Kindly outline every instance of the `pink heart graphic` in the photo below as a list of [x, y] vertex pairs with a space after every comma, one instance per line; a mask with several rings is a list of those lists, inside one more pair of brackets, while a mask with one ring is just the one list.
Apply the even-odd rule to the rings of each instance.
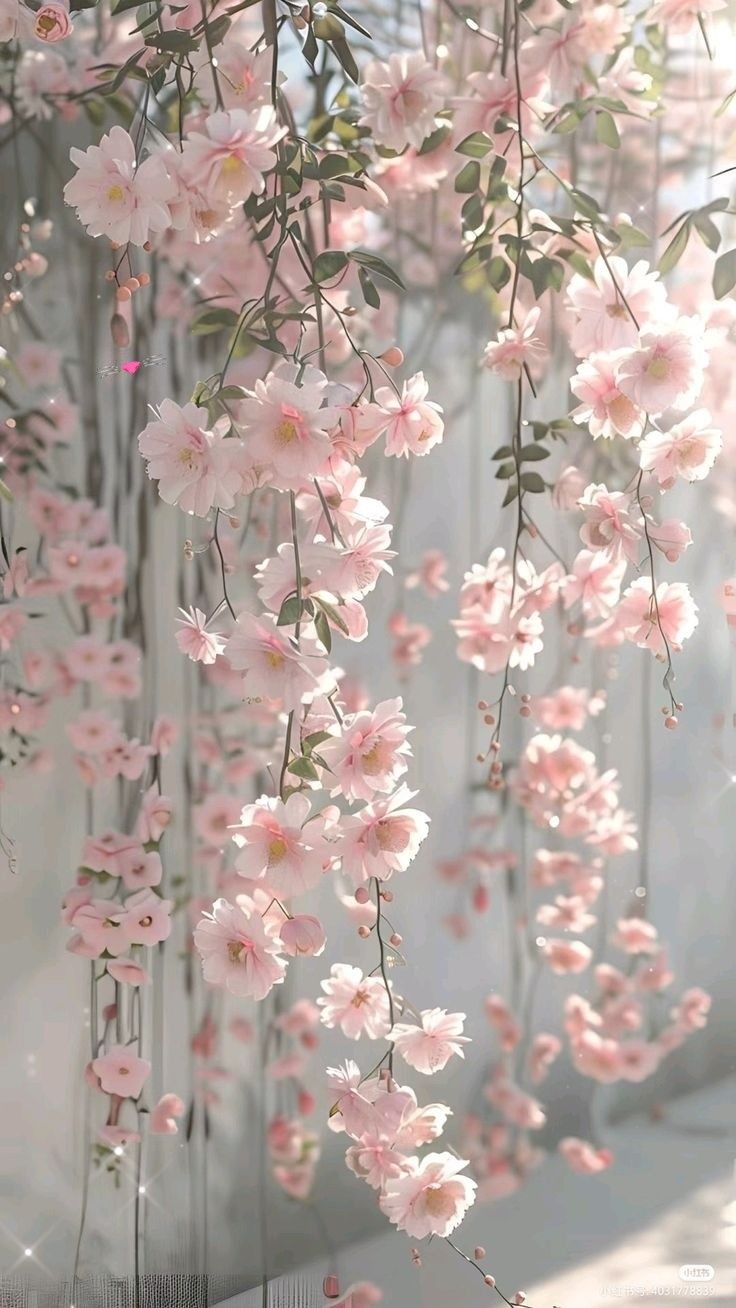
[[121, 369], [129, 374], [133, 375], [138, 371], [141, 366], [141, 361], [130, 361], [121, 364]]

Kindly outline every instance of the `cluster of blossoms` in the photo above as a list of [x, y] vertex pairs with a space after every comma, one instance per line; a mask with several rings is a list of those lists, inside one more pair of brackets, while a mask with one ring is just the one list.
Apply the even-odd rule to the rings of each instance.
[[[182, 653], [195, 708], [185, 726], [194, 763], [183, 784], [192, 875], [165, 879], [159, 846], [175, 806], [161, 791], [161, 765], [175, 730], [170, 720], [134, 715], [149, 657], [129, 579], [135, 560], [117, 545], [95, 475], [77, 495], [59, 469], [80, 422], [62, 355], [38, 338], [12, 350], [1, 445], [9, 492], [22, 502], [40, 547], [3, 547], [0, 619], [2, 761], [43, 769], [50, 759], [36, 740], [55, 697], [74, 698], [76, 713], [65, 726], [91, 814], [114, 780], [120, 813], [106, 825], [90, 820], [76, 884], [64, 901], [72, 952], [90, 960], [94, 993], [112, 991], [93, 1021], [88, 1083], [108, 1099], [96, 1146], [108, 1166], [140, 1138], [143, 1112], [153, 1130], [173, 1132], [185, 1106], [174, 1094], [148, 1104], [141, 997], [152, 976], [145, 959], [170, 936], [173, 909], [186, 906], [192, 946], [186, 957], [195, 1076], [188, 1127], [218, 1103], [226, 1035], [256, 1052], [278, 1104], [260, 1115], [274, 1179], [293, 1199], [309, 1198], [321, 1150], [308, 1067], [320, 1024], [384, 1046], [379, 1062], [365, 1075], [352, 1060], [329, 1072], [331, 1129], [345, 1134], [347, 1167], [376, 1191], [381, 1212], [410, 1237], [451, 1236], [475, 1198], [508, 1194], [542, 1155], [530, 1142], [547, 1118], [537, 1093], [567, 1037], [574, 1066], [596, 1082], [640, 1081], [707, 1018], [708, 996], [693, 987], [663, 1021], [661, 995], [673, 981], [655, 928], [634, 904], [610, 931], [602, 907], [606, 862], [637, 849], [634, 819], [619, 803], [620, 778], [568, 735], [605, 713], [605, 695], [572, 686], [520, 697], [520, 717], [535, 724], [514, 768], [501, 762], [501, 716], [518, 678], [539, 674], [556, 616], [573, 643], [585, 636], [594, 654], [633, 644], [665, 663], [666, 726], [678, 725], [672, 656], [696, 630], [699, 612], [686, 584], [658, 576], [693, 543], [687, 524], [658, 512], [660, 494], [720, 473], [721, 430], [736, 370], [724, 363], [735, 314], [728, 252], [716, 265], [713, 295], [662, 282], [695, 233], [715, 255], [728, 198], [682, 215], [660, 263], [628, 255], [658, 239], [656, 210], [648, 234], [587, 192], [611, 195], [616, 176], [599, 159], [627, 144], [632, 195], [649, 195], [651, 118], [657, 117], [657, 145], [688, 127], [667, 111], [668, 43], [707, 37], [726, 0], [655, 0], [642, 16], [624, 3], [542, 1], [490, 7], [481, 22], [452, 8], [437, 17], [433, 48], [387, 50], [384, 33], [366, 61], [362, 23], [329, 5], [274, 15], [215, 3], [97, 6], [93, 23], [66, 4], [0, 0], [0, 129], [40, 132], [54, 116], [94, 131], [91, 145], [72, 145], [62, 198], [111, 258], [102, 297], [116, 351], [148, 339], [148, 316], [206, 339], [196, 365], [211, 371], [193, 386], [171, 370], [170, 398], [133, 406], [134, 438], [159, 499], [188, 515], [184, 578], [170, 609], [171, 641]], [[493, 993], [485, 1004], [501, 1053], [483, 1091], [488, 1108], [466, 1121], [464, 1158], [434, 1150], [451, 1112], [446, 1104], [424, 1104], [394, 1077], [394, 1059], [426, 1076], [464, 1054], [464, 1014], [414, 1007], [388, 976], [404, 942], [388, 918], [397, 881], [416, 859], [430, 826], [407, 783], [411, 730], [398, 697], [374, 704], [331, 660], [333, 641], [364, 641], [371, 595], [383, 574], [394, 574], [399, 596], [387, 625], [394, 668], [403, 679], [424, 659], [432, 631], [405, 612], [404, 591], [436, 598], [449, 589], [444, 554], [432, 546], [412, 571], [402, 567], [386, 504], [366, 493], [368, 470], [381, 464], [398, 524], [413, 462], [444, 440], [444, 414], [430, 393], [420, 349], [404, 369], [395, 292], [404, 284], [383, 254], [393, 248], [429, 323], [452, 311], [451, 271], [496, 317], [482, 356], [484, 383], [509, 386], [511, 417], [493, 456], [516, 535], [464, 574], [455, 626], [459, 659], [503, 681], [497, 701], [480, 705], [490, 735], [488, 780], [548, 841], [526, 865], [497, 813], [474, 815], [467, 851], [441, 866], [464, 900], [446, 923], [460, 937], [505, 887], [516, 913], [511, 935], [520, 979], [508, 1001]], [[323, 956], [328, 938], [314, 903], [330, 885], [369, 956], [326, 965], [321, 996], [290, 1001], [299, 959]], [[46, 271], [47, 228], [29, 208], [19, 223], [17, 256], [5, 274], [0, 324], [22, 320], [29, 286]], [[568, 995], [560, 1035], [527, 1029], [537, 977], [594, 976], [592, 996]], [[544, 491], [576, 531], [575, 557], [534, 564], [527, 546], [550, 548], [530, 507]], [[54, 596], [75, 625], [69, 644], [54, 652], [26, 646], [38, 600]], [[569, 346], [570, 413], [547, 423], [535, 418], [562, 332]], [[599, 1143], [568, 1136], [559, 1148], [575, 1172], [597, 1173], [613, 1160]], [[368, 1283], [324, 1292], [340, 1308], [367, 1308], [381, 1293]], [[307, 61], [310, 91], [284, 77], [282, 52], [293, 38]], [[600, 944], [631, 956], [628, 971], [602, 959], [588, 941], [597, 926]], [[563, 440], [571, 449], [549, 483], [538, 470]], [[84, 437], [98, 462], [102, 446], [85, 411]], [[259, 1040], [242, 1001], [262, 1004]], [[148, 481], [138, 498], [141, 523], [155, 500]], [[534, 928], [521, 911], [541, 889]], [[139, 385], [140, 360], [119, 363]]]

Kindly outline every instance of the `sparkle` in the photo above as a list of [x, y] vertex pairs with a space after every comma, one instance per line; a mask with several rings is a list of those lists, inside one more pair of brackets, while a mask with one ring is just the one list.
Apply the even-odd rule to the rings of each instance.
[[552, 815], [549, 820], [549, 828], [555, 829], [559, 826], [560, 820], [557, 815]]

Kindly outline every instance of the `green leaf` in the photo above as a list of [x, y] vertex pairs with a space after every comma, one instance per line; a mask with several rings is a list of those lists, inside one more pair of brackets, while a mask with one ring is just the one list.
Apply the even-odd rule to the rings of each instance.
[[277, 620], [277, 626], [295, 625], [300, 620], [302, 613], [303, 605], [297, 596], [291, 596], [283, 601]]
[[713, 277], [713, 292], [716, 299], [721, 299], [731, 291], [736, 284], [736, 248], [719, 256], [715, 263]]
[[570, 196], [578, 212], [589, 219], [594, 221], [598, 219], [600, 212], [599, 206], [595, 198], [575, 188], [570, 188]]
[[347, 75], [356, 84], [359, 80], [359, 71], [351, 50], [347, 41], [344, 37], [339, 39], [335, 39], [331, 41], [331, 46], [340, 64]]
[[514, 476], [516, 469], [515, 462], [503, 462], [498, 468], [495, 474], [496, 479], [507, 480]]
[[514, 501], [517, 497], [519, 488], [518, 483], [514, 481], [515, 482], [510, 483], [508, 487], [504, 498], [502, 502], [502, 507], [506, 507]]
[[616, 123], [612, 115], [608, 112], [604, 110], [596, 113], [596, 138], [599, 143], [613, 149], [618, 149], [620, 145], [620, 137]]
[[332, 635], [328, 619], [324, 611], [320, 610], [316, 614], [314, 621], [317, 635], [327, 654], [331, 653], [332, 643]]
[[462, 169], [455, 179], [454, 186], [455, 191], [460, 194], [469, 194], [477, 191], [480, 183], [480, 164], [475, 160], [470, 160]]
[[350, 634], [346, 623], [335, 606], [320, 597], [315, 597], [315, 602], [319, 608], [323, 610], [328, 617], [331, 623], [346, 635]]
[[658, 262], [658, 270], [663, 274], [672, 270], [676, 265], [686, 250], [690, 234], [690, 224], [687, 220], [681, 226], [667, 246]]
[[551, 452], [538, 443], [523, 446], [520, 452], [520, 461], [540, 461], [548, 457]]
[[198, 48], [198, 42], [187, 32], [175, 30], [157, 32], [145, 38], [145, 45], [166, 53], [179, 54], [191, 53]]
[[493, 148], [493, 142], [484, 132], [478, 131], [463, 139], [459, 145], [455, 147], [456, 152], [470, 157], [476, 159], [484, 158]]
[[720, 245], [721, 235], [715, 224], [709, 216], [705, 213], [699, 213], [693, 217], [693, 224], [704, 243], [712, 252], [717, 252]]
[[513, 451], [510, 445], [501, 445], [494, 453], [491, 457], [494, 460], [505, 459], [513, 457]]
[[302, 741], [302, 748], [308, 755], [321, 744], [328, 740], [333, 739], [331, 733], [324, 731], [318, 731], [305, 736]]
[[521, 488], [525, 491], [532, 493], [542, 493], [546, 488], [546, 484], [540, 474], [535, 472], [524, 472], [520, 479]]
[[225, 308], [209, 309], [199, 316], [193, 324], [191, 330], [193, 335], [209, 335], [227, 329], [234, 328], [238, 320], [238, 315], [232, 310]]
[[344, 252], [336, 250], [328, 250], [319, 254], [314, 262], [313, 269], [314, 281], [319, 284], [323, 283], [338, 275], [347, 267], [348, 257]]
[[367, 305], [375, 309], [379, 309], [381, 303], [379, 294], [375, 284], [370, 277], [365, 268], [359, 267], [358, 275], [360, 284], [364, 299]]
[[400, 277], [388, 263], [377, 255], [362, 251], [351, 251], [348, 257], [350, 261], [366, 269], [373, 274], [380, 276], [402, 290], [406, 289]]
[[489, 283], [494, 290], [499, 291], [507, 284], [511, 277], [511, 269], [508, 263], [500, 256], [494, 256], [489, 262], [486, 269], [487, 278]]
[[291, 762], [287, 767], [287, 771], [300, 778], [313, 781], [319, 781], [319, 773], [311, 760], [302, 755]]

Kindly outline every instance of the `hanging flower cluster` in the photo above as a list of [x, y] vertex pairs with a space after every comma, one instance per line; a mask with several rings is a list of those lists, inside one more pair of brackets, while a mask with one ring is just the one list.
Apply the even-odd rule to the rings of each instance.
[[[734, 519], [725, 416], [733, 398], [734, 250], [721, 250], [731, 200], [712, 195], [676, 216], [680, 143], [701, 159], [698, 124], [681, 110], [694, 94], [713, 112], [712, 153], [730, 139], [733, 96], [722, 0], [657, 0], [641, 14], [626, 3], [544, 0], [398, 17], [371, 37], [360, 14], [338, 5], [100, 4], [0, 2], [0, 147], [44, 135], [55, 116], [75, 132], [58, 197], [107, 261], [105, 274], [94, 271], [81, 360], [42, 339], [32, 286], [48, 272], [54, 226], [23, 196], [0, 300], [3, 498], [20, 509], [0, 525], [1, 764], [43, 770], [52, 761], [41, 737], [55, 700], [74, 704], [64, 728], [88, 805], [77, 880], [63, 902], [71, 952], [90, 961], [92, 1005], [88, 1083], [97, 1097], [96, 1158], [112, 1170], [143, 1130], [207, 1129], [234, 1038], [264, 1070], [260, 1128], [274, 1179], [295, 1200], [311, 1196], [321, 1148], [310, 1064], [322, 1025], [379, 1047], [375, 1056], [328, 1069], [329, 1129], [345, 1136], [347, 1168], [371, 1187], [386, 1219], [415, 1240], [438, 1235], [494, 1289], [481, 1248], [471, 1258], [450, 1240], [475, 1198], [507, 1195], [542, 1157], [532, 1140], [548, 1118], [539, 1089], [565, 1047], [579, 1073], [601, 1084], [642, 1080], [706, 1021], [710, 998], [696, 985], [664, 1012], [673, 977], [648, 906], [648, 828], [620, 802], [629, 780], [605, 764], [607, 693], [592, 689], [628, 645], [663, 664], [664, 726], [678, 727], [675, 661], [697, 629], [700, 605], [673, 569], [694, 542], [689, 525], [660, 504], [710, 478], [719, 507]], [[459, 938], [505, 894], [510, 908], [511, 987], [485, 1002], [499, 1054], [483, 1088], [484, 1110], [465, 1119], [463, 1157], [439, 1146], [451, 1107], [424, 1103], [393, 1065], [429, 1076], [465, 1056], [464, 1014], [414, 1005], [394, 979], [404, 941], [392, 921], [403, 875], [420, 856], [431, 825], [408, 781], [413, 744], [401, 697], [376, 700], [344, 671], [352, 645], [366, 639], [373, 589], [395, 585], [386, 641], [397, 677], [405, 681], [426, 659], [433, 629], [408, 610], [409, 592], [435, 602], [452, 588], [444, 552], [433, 542], [409, 565], [400, 530], [417, 463], [460, 430], [429, 374], [428, 336], [449, 356], [469, 355], [476, 387], [492, 397], [473, 433], [505, 494], [494, 537], [466, 565], [453, 625], [459, 660], [497, 687], [480, 700], [483, 772], [461, 852], [439, 869], [461, 898], [446, 923]], [[185, 1102], [172, 1092], [152, 1104], [142, 999], [178, 909], [187, 935], [184, 957], [194, 1074]], [[180, 725], [157, 712], [149, 534], [160, 501], [185, 515], [182, 576], [154, 602], [183, 665], [189, 705]], [[329, 885], [355, 930], [355, 956], [335, 960], [318, 902]], [[535, 987], [593, 978], [589, 994], [561, 994], [559, 1032], [534, 1028]], [[609, 921], [610, 861], [633, 855], [641, 844], [640, 880], [614, 925]], [[611, 1150], [582, 1134], [558, 1142], [571, 1169], [592, 1175], [613, 1163]], [[180, 728], [186, 736], [182, 812], [162, 790], [163, 763]], [[187, 869], [165, 874], [160, 842], [175, 816], [187, 839]], [[171, 346], [164, 397], [153, 403], [147, 367], [166, 332]], [[52, 604], [71, 624], [63, 648], [33, 640]], [[323, 959], [321, 994], [294, 998], [304, 958]], [[96, 382], [135, 387], [106, 427]], [[328, 1277], [330, 1301], [363, 1308], [381, 1295], [367, 1282], [341, 1293]], [[98, 370], [96, 314], [106, 315], [116, 363]], [[552, 667], [550, 649], [584, 672], [583, 685]], [[84, 443], [83, 479], [71, 468], [78, 431]], [[531, 853], [516, 836], [545, 833]], [[518, 700], [518, 739], [507, 722]]]

